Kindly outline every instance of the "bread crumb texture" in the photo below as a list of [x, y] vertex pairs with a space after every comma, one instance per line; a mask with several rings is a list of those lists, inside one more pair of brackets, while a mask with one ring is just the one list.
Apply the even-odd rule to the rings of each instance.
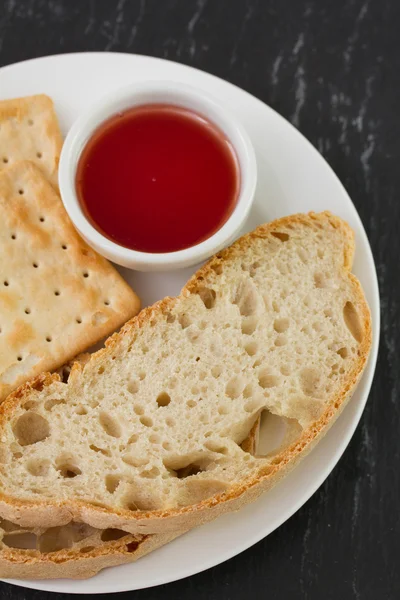
[[[1, 444], [1, 484], [3, 507], [12, 505], [19, 516], [24, 512], [15, 507], [43, 502], [66, 507], [73, 513], [75, 505], [120, 515], [129, 520], [209, 506], [242, 494], [248, 487], [275, 474], [301, 454], [325, 431], [350, 395], [365, 364], [371, 342], [370, 315], [359, 283], [350, 272], [354, 248], [352, 231], [344, 222], [328, 213], [290, 216], [260, 227], [212, 259], [191, 279], [178, 298], [166, 299], [144, 311], [108, 340], [107, 345], [84, 365], [75, 365], [66, 384], [56, 376], [44, 375], [14, 392], [0, 408]], [[282, 437], [262, 452], [248, 452], [242, 444], [259, 416], [272, 415], [282, 429]]]

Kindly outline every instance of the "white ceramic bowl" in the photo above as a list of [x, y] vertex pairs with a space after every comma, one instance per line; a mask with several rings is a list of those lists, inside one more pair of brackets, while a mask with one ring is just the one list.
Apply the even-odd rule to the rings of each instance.
[[[202, 91], [178, 82], [166, 81], [150, 81], [134, 84], [112, 92], [78, 118], [68, 133], [62, 150], [59, 168], [59, 183], [63, 203], [73, 223], [81, 235], [92, 248], [110, 260], [125, 267], [143, 271], [161, 271], [194, 265], [208, 258], [235, 239], [243, 225], [251, 207], [255, 191], [257, 176], [257, 168], [254, 150], [247, 134], [237, 118], [210, 96]], [[106, 120], [114, 114], [134, 106], [157, 103], [174, 105], [190, 109], [202, 115], [222, 130], [230, 141], [236, 152], [239, 164], [241, 182], [237, 203], [231, 215], [220, 229], [207, 239], [196, 245], [182, 250], [166, 253], [149, 253], [131, 250], [112, 241], [97, 230], [85, 216], [77, 196], [75, 184], [76, 171], [81, 152], [96, 129]]]

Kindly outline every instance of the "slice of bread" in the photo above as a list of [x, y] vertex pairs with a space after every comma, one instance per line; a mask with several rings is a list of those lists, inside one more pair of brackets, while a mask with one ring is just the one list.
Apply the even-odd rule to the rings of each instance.
[[20, 579], [44, 579], [65, 578], [80, 579], [92, 577], [104, 568], [133, 562], [170, 541], [180, 534], [174, 532], [156, 535], [135, 535], [116, 529], [99, 530], [81, 523], [71, 523], [67, 525], [47, 529], [35, 528], [24, 528], [3, 519], [0, 523], [0, 577]]
[[[23, 527], [6, 520], [0, 520], [0, 578], [41, 579], [66, 578], [81, 579], [91, 577], [104, 568], [132, 562], [165, 544], [181, 534], [176, 532], [150, 535], [131, 534], [119, 529], [111, 529], [99, 530], [82, 523], [73, 523], [48, 529]], [[248, 437], [241, 445], [248, 452], [255, 453], [258, 445], [260, 419], [257, 419]], [[61, 377], [67, 380], [72, 365], [68, 364], [59, 371]], [[86, 363], [90, 355], [86, 354], [76, 358], [82, 364]]]
[[[353, 233], [347, 224], [329, 213], [290, 216], [260, 227], [209, 261], [189, 282], [178, 298], [168, 298], [143, 311], [107, 341], [106, 348], [95, 354], [84, 367], [75, 365], [66, 385], [55, 375], [44, 374], [14, 392], [0, 408], [1, 466], [0, 515], [23, 526], [51, 527], [77, 520], [98, 528], [118, 528], [135, 533], [161, 533], [188, 529], [253, 500], [284, 476], [330, 427], [350, 397], [366, 363], [371, 343], [370, 313], [359, 283], [350, 272], [354, 250]], [[282, 418], [291, 427], [287, 440], [265, 456], [254, 456], [239, 447], [263, 410]]]

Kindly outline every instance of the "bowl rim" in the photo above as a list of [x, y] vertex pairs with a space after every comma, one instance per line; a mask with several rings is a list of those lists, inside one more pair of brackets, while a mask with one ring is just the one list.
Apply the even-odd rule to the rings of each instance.
[[[240, 230], [250, 210], [254, 197], [257, 179], [257, 166], [254, 148], [244, 127], [233, 113], [209, 94], [192, 86], [171, 80], [161, 81], [149, 80], [138, 83], [136, 82], [110, 92], [80, 115], [67, 134], [61, 153], [59, 167], [59, 184], [61, 196], [64, 206], [75, 227], [88, 243], [104, 256], [122, 265], [162, 267], [168, 265], [172, 268], [182, 265], [186, 266], [204, 260], [233, 240]], [[125, 247], [103, 235], [90, 221], [84, 212], [77, 196], [75, 185], [76, 170], [83, 149], [97, 128], [109, 118], [120, 111], [136, 105], [168, 103], [195, 111], [190, 105], [191, 101], [200, 107], [197, 112], [224, 132], [235, 150], [239, 166], [240, 178], [240, 188], [236, 205], [223, 225], [208, 238], [197, 244], [177, 251], [162, 253], [143, 252]], [[155, 98], [159, 96], [160, 100], [140, 101], [140, 98], [147, 95]], [[174, 101], [168, 101], [169, 97], [181, 99]], [[164, 95], [167, 99], [161, 100]]]

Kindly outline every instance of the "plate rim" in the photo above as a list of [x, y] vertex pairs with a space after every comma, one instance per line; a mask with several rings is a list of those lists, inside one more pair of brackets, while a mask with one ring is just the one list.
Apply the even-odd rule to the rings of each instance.
[[[371, 290], [372, 298], [370, 303], [371, 313], [376, 312], [373, 317], [373, 329], [375, 329], [369, 358], [362, 376], [364, 388], [363, 396], [352, 419], [346, 439], [339, 444], [334, 453], [330, 455], [329, 467], [320, 470], [313, 479], [305, 494], [274, 522], [272, 528], [263, 528], [247, 540], [240, 550], [229, 548], [216, 560], [212, 559], [209, 564], [202, 563], [201, 567], [194, 566], [178, 576], [172, 575], [150, 583], [133, 587], [129, 584], [112, 590], [99, 591], [64, 589], [70, 580], [61, 579], [49, 580], [28, 580], [0, 579], [1, 581], [29, 589], [76, 594], [116, 593], [126, 591], [133, 591], [137, 589], [145, 589], [177, 581], [202, 572], [220, 564], [240, 554], [269, 535], [283, 524], [305, 504], [324, 482], [336, 466], [350, 442], [359, 423], [367, 402], [375, 373], [379, 349], [380, 332], [381, 326], [379, 285], [375, 262], [370, 243], [360, 216], [348, 192], [331, 166], [311, 142], [289, 121], [270, 106], [249, 92], [230, 82], [206, 71], [178, 62], [162, 58], [141, 54], [122, 52], [78, 51], [74, 52], [47, 55], [23, 60], [0, 67], [0, 79], [4, 72], [19, 66], [51, 60], [65, 60], [72, 57], [85, 57], [102, 58], [106, 55], [118, 57], [126, 57], [159, 63], [169, 63], [184, 70], [195, 72], [231, 87], [248, 97], [252, 101], [256, 101], [273, 113], [274, 117], [284, 122], [285, 126], [289, 125], [294, 135], [300, 136], [316, 156], [323, 161], [346, 198], [358, 224], [359, 230], [365, 239], [368, 253], [367, 259], [372, 286]], [[59, 585], [44, 586], [40, 584], [59, 581]]]

